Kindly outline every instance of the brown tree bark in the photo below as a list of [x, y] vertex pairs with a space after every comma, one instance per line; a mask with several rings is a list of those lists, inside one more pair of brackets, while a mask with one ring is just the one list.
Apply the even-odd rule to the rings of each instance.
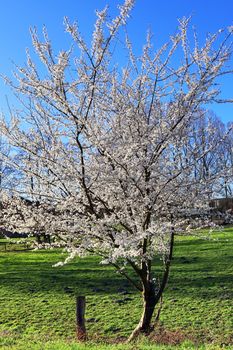
[[141, 272], [141, 280], [143, 287], [142, 295], [143, 299], [143, 312], [139, 323], [133, 331], [128, 339], [128, 343], [129, 342], [137, 338], [141, 333], [146, 335], [150, 333], [154, 328], [152, 321], [153, 314], [156, 306], [160, 301], [162, 296], [168, 280], [171, 262], [173, 253], [174, 241], [174, 232], [172, 229], [170, 241], [169, 253], [165, 261], [164, 271], [160, 286], [155, 286], [155, 283], [147, 276], [151, 277], [151, 263], [149, 270], [143, 273], [143, 269]]
[[85, 300], [85, 296], [78, 296], [76, 299], [76, 329], [77, 339], [80, 341], [85, 341], [87, 338], [87, 336], [85, 324], [85, 304], [86, 304]]
[[151, 325], [152, 318], [155, 307], [157, 303], [155, 290], [153, 282], [149, 281], [144, 287], [142, 293], [144, 305], [143, 306], [143, 312], [140, 320], [139, 323], [130, 336], [128, 340], [129, 342], [133, 340], [139, 336], [141, 334], [149, 334], [153, 328]]

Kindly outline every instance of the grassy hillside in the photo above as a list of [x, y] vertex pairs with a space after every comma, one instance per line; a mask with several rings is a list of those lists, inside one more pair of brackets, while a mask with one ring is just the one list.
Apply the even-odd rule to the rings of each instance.
[[[60, 252], [51, 250], [43, 251], [4, 251], [4, 246], [0, 246], [0, 346], [6, 349], [15, 344], [14, 349], [42, 349], [47, 349], [44, 345], [40, 348], [40, 342], [58, 341], [60, 345], [53, 344], [47, 345], [49, 349], [73, 350], [85, 348], [74, 345], [61, 345], [61, 342], [73, 342], [75, 332], [75, 294], [83, 294], [87, 296], [87, 308], [86, 315], [88, 332], [92, 341], [106, 341], [110, 342], [119, 341], [128, 336], [139, 320], [141, 302], [139, 293], [133, 289], [121, 276], [117, 275], [111, 267], [100, 265], [97, 257], [90, 257], [83, 259], [77, 259], [70, 264], [59, 268], [51, 267], [54, 263], [64, 258]], [[223, 232], [214, 234], [211, 240], [204, 239], [197, 237], [177, 237], [174, 258], [168, 286], [164, 298], [160, 326], [153, 337], [152, 342], [156, 341], [170, 343], [182, 342], [188, 339], [195, 343], [233, 344], [233, 228], [227, 228]], [[184, 345], [182, 349], [191, 349], [190, 345]], [[149, 346], [143, 345], [143, 349], [153, 349]], [[129, 349], [119, 345], [116, 349]], [[98, 349], [109, 349], [106, 347], [99, 347]]]

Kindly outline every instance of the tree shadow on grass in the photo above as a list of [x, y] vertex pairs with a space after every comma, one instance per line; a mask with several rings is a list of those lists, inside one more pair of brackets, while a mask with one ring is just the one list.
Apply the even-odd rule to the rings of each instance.
[[[96, 257], [88, 257], [84, 259], [78, 259], [62, 267], [51, 267], [56, 263], [65, 259], [66, 255], [62, 255], [60, 251], [47, 250], [45, 251], [37, 251], [2, 253], [0, 257], [2, 269], [0, 277], [0, 285], [22, 293], [54, 292], [59, 293], [92, 295], [93, 294], [112, 294], [117, 293], [121, 287], [131, 293], [138, 293], [129, 283], [125, 278], [116, 273], [115, 269], [109, 266], [99, 264], [100, 260]], [[233, 279], [231, 276], [229, 267], [232, 266], [232, 256], [228, 251], [224, 254], [225, 244], [223, 250], [217, 250], [214, 242], [205, 241], [197, 240], [177, 242], [168, 285], [167, 292], [168, 293], [178, 297], [188, 296], [196, 298], [210, 299], [217, 298], [223, 295], [227, 298], [232, 296], [233, 286]], [[160, 263], [158, 260], [154, 263], [156, 272], [160, 271], [158, 267]], [[135, 278], [135, 274], [131, 273], [131, 277]], [[215, 249], [214, 254], [211, 248]]]
[[174, 258], [173, 261], [168, 287], [168, 292], [174, 294], [178, 297], [187, 296], [204, 299], [229, 299], [233, 298], [233, 279], [232, 256], [228, 255], [228, 256], [205, 256], [194, 256], [187, 258], [182, 256]]
[[[90, 257], [85, 259], [79, 259], [61, 267], [52, 267], [55, 263], [62, 259], [52, 253], [43, 251], [42, 255], [38, 254], [37, 259], [32, 257], [31, 253], [18, 254], [6, 255], [6, 259], [2, 258], [2, 268], [0, 280], [0, 285], [22, 293], [54, 292], [58, 293], [77, 294], [85, 294], [87, 295], [99, 293], [104, 294], [110, 294], [117, 293], [120, 287], [124, 288], [128, 291], [134, 291], [126, 279], [121, 276], [112, 268], [108, 266], [99, 265], [99, 259], [95, 257]], [[51, 256], [46, 262], [46, 255]]]
[[229, 275], [225, 275], [221, 276], [217, 276], [195, 277], [185, 278], [174, 276], [170, 279], [169, 284], [167, 290], [168, 294], [172, 294], [175, 297], [188, 297], [211, 300], [212, 299], [226, 299], [232, 300], [233, 296], [233, 284], [231, 279]]

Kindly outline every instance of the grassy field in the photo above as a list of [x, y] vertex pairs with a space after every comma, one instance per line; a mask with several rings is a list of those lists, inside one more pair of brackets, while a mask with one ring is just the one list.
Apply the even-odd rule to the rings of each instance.
[[[121, 341], [128, 336], [139, 320], [141, 303], [140, 296], [121, 276], [117, 275], [111, 267], [100, 265], [97, 257], [90, 257], [83, 259], [77, 259], [70, 264], [59, 268], [51, 266], [62, 258], [60, 253], [52, 250], [42, 251], [34, 251], [14, 250], [17, 246], [11, 246], [11, 251], [5, 251], [4, 245], [0, 245], [0, 349], [67, 350], [109, 350], [116, 349], [121, 350], [141, 349], [145, 350], [194, 349], [208, 349], [233, 348], [233, 228], [226, 228], [223, 232], [214, 234], [211, 240], [194, 237], [178, 237], [176, 241], [174, 258], [169, 283], [164, 296], [163, 307], [159, 326], [149, 343], [140, 343], [136, 345], [91, 345], [83, 346], [73, 343], [75, 339], [75, 294], [83, 294], [87, 296], [87, 309], [86, 314], [89, 337], [93, 343], [113, 343]], [[171, 345], [152, 345], [156, 342], [163, 343], [169, 343]], [[176, 342], [183, 344], [175, 346]]]

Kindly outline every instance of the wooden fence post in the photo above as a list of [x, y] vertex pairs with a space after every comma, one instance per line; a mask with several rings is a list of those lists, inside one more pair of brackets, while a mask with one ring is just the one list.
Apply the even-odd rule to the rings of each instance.
[[85, 341], [87, 338], [87, 336], [85, 324], [85, 309], [86, 303], [85, 296], [77, 296], [76, 299], [76, 329], [77, 339], [80, 341]]

